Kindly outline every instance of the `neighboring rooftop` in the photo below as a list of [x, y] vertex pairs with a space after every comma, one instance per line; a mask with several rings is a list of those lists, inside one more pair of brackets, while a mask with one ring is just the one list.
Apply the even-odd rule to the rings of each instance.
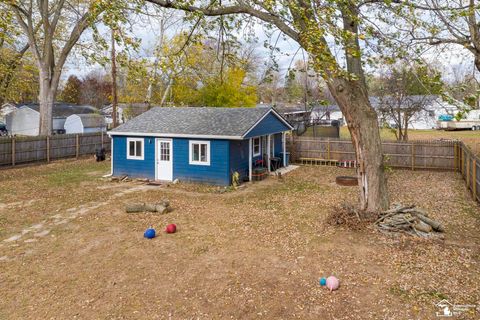
[[227, 136], [233, 136], [238, 137], [242, 136], [262, 118], [265, 114], [273, 109], [268, 107], [246, 108], [229, 108], [207, 107], [154, 107], [148, 111], [112, 130], [111, 133], [147, 133], [179, 135]]
[[[52, 111], [53, 113], [53, 117], [67, 117], [74, 114], [87, 114], [96, 113], [97, 109], [91, 106], [87, 105], [79, 105], [57, 102], [59, 103], [55, 103]], [[17, 107], [22, 108], [27, 107], [35, 111], [39, 112], [39, 103], [29, 103], [27, 104], [18, 104]]]
[[80, 119], [82, 123], [84, 128], [92, 128], [105, 127], [106, 125], [105, 119], [102, 115], [96, 114], [76, 114]]

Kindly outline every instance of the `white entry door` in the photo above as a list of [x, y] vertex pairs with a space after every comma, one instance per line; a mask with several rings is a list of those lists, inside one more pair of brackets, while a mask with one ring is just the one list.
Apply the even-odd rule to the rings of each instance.
[[157, 169], [156, 167], [157, 180], [172, 181], [173, 177], [173, 145], [171, 139], [157, 139], [157, 152], [156, 161]]

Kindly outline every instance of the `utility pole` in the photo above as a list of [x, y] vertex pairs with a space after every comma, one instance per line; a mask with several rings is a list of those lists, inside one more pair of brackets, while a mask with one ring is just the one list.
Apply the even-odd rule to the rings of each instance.
[[115, 40], [115, 29], [111, 28], [111, 66], [112, 88], [112, 125], [114, 129], [118, 124], [117, 115], [117, 109], [118, 101], [117, 92], [116, 69], [116, 63]]

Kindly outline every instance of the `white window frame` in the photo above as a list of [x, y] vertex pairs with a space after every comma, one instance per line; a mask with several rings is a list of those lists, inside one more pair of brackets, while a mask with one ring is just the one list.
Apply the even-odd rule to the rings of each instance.
[[[189, 141], [189, 164], [192, 165], [201, 165], [210, 166], [210, 156], [211, 152], [210, 145], [210, 141], [190, 140]], [[201, 154], [199, 154], [199, 161], [194, 161], [193, 158], [193, 145], [201, 145], [203, 144], [207, 145], [207, 152], [206, 157], [207, 161], [200, 161], [201, 157]], [[199, 152], [201, 152], [201, 147], [199, 147]]]
[[[261, 141], [260, 137], [254, 137], [256, 138], [252, 138], [252, 153], [254, 157], [259, 156], [260, 156], [261, 152]], [[255, 141], [258, 141], [258, 152], [255, 152]]]
[[[132, 160], [144, 160], [145, 153], [144, 152], [144, 147], [145, 143], [144, 142], [144, 138], [127, 138], [127, 146], [126, 155], [127, 159]], [[141, 156], [132, 155], [131, 156], [129, 152], [130, 150], [130, 142], [135, 142], [135, 144], [136, 146], [136, 142], [141, 142]], [[136, 147], [135, 147], [135, 151], [136, 151]]]

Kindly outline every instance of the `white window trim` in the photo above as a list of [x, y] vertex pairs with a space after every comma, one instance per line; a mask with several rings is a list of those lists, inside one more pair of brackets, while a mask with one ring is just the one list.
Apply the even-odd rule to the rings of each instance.
[[[144, 147], [145, 143], [144, 142], [144, 138], [127, 138], [127, 146], [126, 155], [127, 159], [132, 160], [144, 160], [145, 153], [144, 152]], [[130, 143], [131, 142], [137, 142], [140, 141], [141, 143], [141, 156], [131, 156], [129, 153], [130, 147], [129, 149]]]
[[[261, 152], [261, 141], [260, 137], [256, 137], [252, 138], [252, 149], [253, 157], [260, 156]], [[255, 140], [258, 140], [258, 147], [259, 145], [258, 151], [259, 152], [255, 153]]]
[[[210, 141], [190, 140], [189, 141], [189, 164], [192, 165], [201, 165], [210, 166], [210, 156], [211, 152], [210, 145]], [[193, 161], [192, 158], [193, 157], [192, 146], [195, 144], [200, 144], [198, 145], [205, 144], [207, 145], [207, 153], [206, 158], [207, 156], [207, 160], [206, 162], [198, 161]]]

